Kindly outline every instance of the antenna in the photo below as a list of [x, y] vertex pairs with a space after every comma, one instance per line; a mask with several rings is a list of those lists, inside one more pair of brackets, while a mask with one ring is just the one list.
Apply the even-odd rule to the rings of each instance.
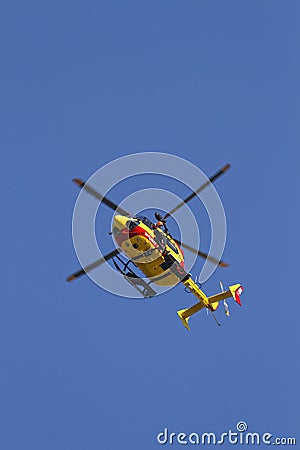
[[218, 326], [222, 326], [221, 325], [218, 321], [214, 313], [212, 311], [211, 313], [214, 319]]

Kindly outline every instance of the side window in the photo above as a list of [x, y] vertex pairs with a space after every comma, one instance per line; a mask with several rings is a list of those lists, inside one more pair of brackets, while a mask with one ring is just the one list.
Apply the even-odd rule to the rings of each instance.
[[169, 239], [167, 239], [167, 243], [170, 248], [176, 253], [178, 254], [178, 249], [171, 243]]

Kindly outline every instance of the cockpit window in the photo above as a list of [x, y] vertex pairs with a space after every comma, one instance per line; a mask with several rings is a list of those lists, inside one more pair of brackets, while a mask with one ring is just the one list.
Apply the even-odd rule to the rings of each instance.
[[128, 230], [132, 230], [140, 224], [136, 221], [130, 220], [128, 221], [127, 221], [126, 225], [128, 229]]
[[150, 228], [152, 228], [153, 223], [146, 217], [144, 216], [138, 216], [136, 217], [144, 223], [144, 224]]

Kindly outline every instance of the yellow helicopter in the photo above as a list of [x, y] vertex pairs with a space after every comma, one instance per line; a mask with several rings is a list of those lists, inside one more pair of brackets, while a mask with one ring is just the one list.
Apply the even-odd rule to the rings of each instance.
[[[223, 291], [215, 295], [207, 297], [200, 286], [184, 268], [184, 254], [181, 247], [195, 253], [199, 256], [214, 262], [223, 267], [229, 266], [225, 262], [219, 261], [203, 252], [175, 239], [170, 233], [166, 225], [167, 218], [189, 201], [230, 168], [230, 164], [226, 164], [206, 182], [169, 212], [162, 216], [159, 212], [155, 213], [156, 222], [154, 223], [145, 216], [138, 215], [134, 216], [98, 192], [94, 188], [76, 177], [73, 182], [116, 212], [113, 221], [112, 235], [118, 247], [114, 250], [96, 261], [73, 274], [67, 278], [68, 282], [75, 280], [108, 260], [112, 259], [115, 267], [130, 284], [145, 298], [154, 297], [157, 293], [151, 285], [174, 286], [182, 282], [187, 291], [192, 293], [198, 300], [196, 304], [189, 308], [176, 311], [184, 327], [190, 330], [188, 321], [190, 317], [200, 310], [205, 308], [211, 312], [217, 324], [220, 325], [213, 312], [219, 307], [219, 302], [223, 300], [226, 316], [230, 315], [226, 299], [232, 297], [241, 306], [240, 296], [243, 290], [242, 284], [236, 284], [229, 287], [227, 291]], [[148, 281], [138, 275], [135, 270], [137, 268], [144, 274]], [[126, 261], [120, 254], [125, 253]]]

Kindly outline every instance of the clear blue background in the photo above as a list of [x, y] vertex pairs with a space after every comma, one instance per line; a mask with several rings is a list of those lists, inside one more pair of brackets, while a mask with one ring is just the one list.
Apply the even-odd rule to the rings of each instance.
[[[166, 427], [171, 431], [198, 432], [213, 431], [219, 434], [235, 427], [237, 421], [246, 419], [250, 431], [297, 437], [299, 422], [299, 257], [299, 206], [297, 196], [299, 169], [299, 9], [298, 1], [202, 1], [198, 0], [49, 2], [11, 0], [0, 3], [1, 69], [1, 136], [2, 225], [1, 240], [1, 302], [0, 325], [1, 359], [0, 444], [2, 450], [83, 450], [156, 449], [156, 434]], [[64, 278], [78, 267], [71, 236], [72, 211], [78, 191], [69, 181], [75, 176], [87, 178], [99, 167], [117, 157], [140, 151], [165, 151], [187, 158], [209, 175], [228, 161], [234, 166], [217, 184], [228, 219], [228, 236], [224, 259], [232, 263], [228, 269], [219, 270], [204, 286], [208, 294], [217, 292], [219, 279], [226, 285], [236, 282], [244, 284], [243, 309], [232, 303], [230, 320], [218, 312], [223, 327], [218, 327], [205, 312], [191, 319], [192, 333], [187, 333], [176, 316], [176, 310], [190, 305], [193, 300], [180, 286], [150, 302], [134, 302], [105, 293], [87, 278], [68, 285]], [[111, 195], [117, 202], [140, 186], [126, 183]], [[102, 235], [104, 248], [112, 248], [105, 224]], [[201, 219], [202, 209], [196, 200], [189, 206]], [[111, 211], [103, 207], [103, 224], [110, 223]], [[189, 191], [182, 186], [172, 186], [182, 196]]]

